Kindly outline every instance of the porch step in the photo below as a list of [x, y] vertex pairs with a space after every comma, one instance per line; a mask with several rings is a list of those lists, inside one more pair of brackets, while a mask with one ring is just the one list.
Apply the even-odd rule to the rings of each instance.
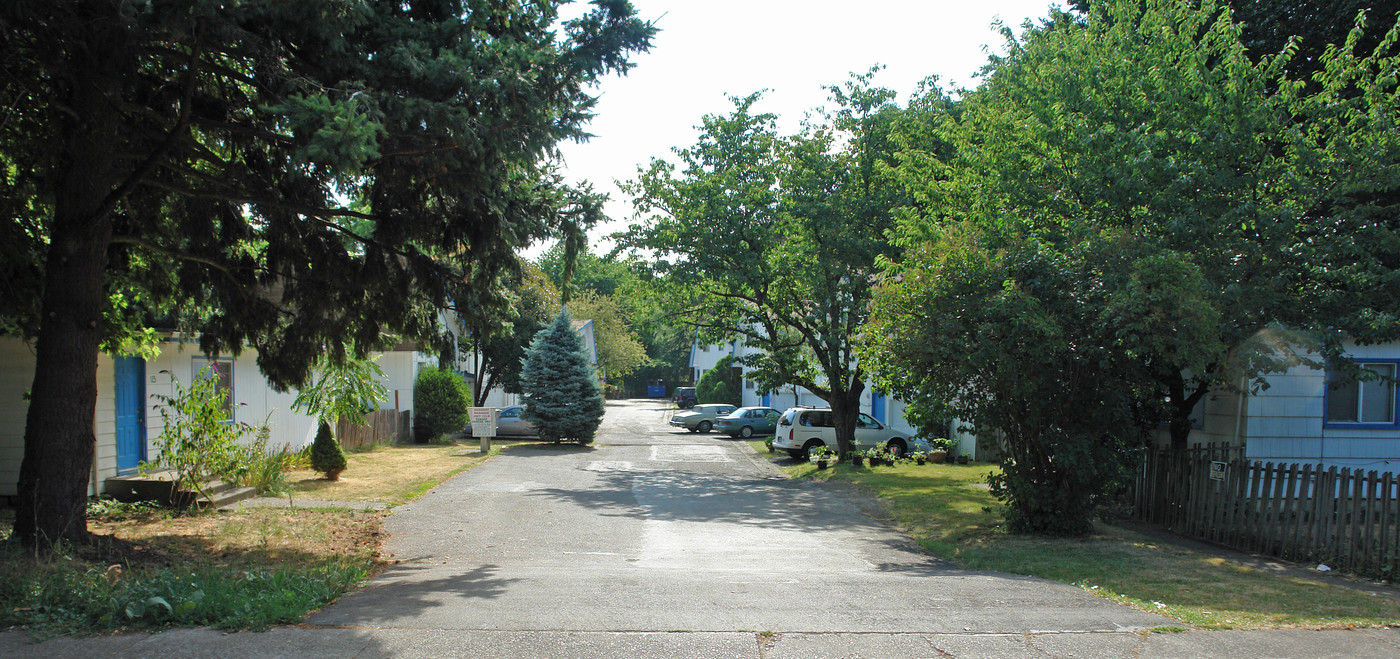
[[195, 493], [192, 488], [185, 488], [179, 493], [173, 492], [175, 473], [168, 471], [158, 471], [145, 474], [113, 477], [105, 481], [104, 493], [124, 502], [153, 501], [164, 503], [185, 500], [196, 497], [195, 504], [202, 508], [211, 506], [222, 507], [256, 496], [256, 489], [247, 487], [241, 487], [215, 480], [207, 483], [205, 489], [209, 496], [206, 498]]
[[250, 487], [237, 487], [220, 484], [224, 486], [219, 491], [209, 490], [211, 499], [200, 499], [198, 504], [202, 507], [209, 507], [222, 508], [246, 499], [257, 497], [257, 489]]

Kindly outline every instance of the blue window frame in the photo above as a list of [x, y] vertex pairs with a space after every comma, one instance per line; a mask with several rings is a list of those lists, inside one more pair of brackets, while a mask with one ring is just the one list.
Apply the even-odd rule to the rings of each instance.
[[1373, 372], [1379, 377], [1363, 381], [1347, 377], [1336, 371], [1328, 371], [1324, 399], [1324, 428], [1389, 429], [1398, 427], [1397, 420], [1396, 375], [1400, 360], [1356, 360], [1359, 367]]

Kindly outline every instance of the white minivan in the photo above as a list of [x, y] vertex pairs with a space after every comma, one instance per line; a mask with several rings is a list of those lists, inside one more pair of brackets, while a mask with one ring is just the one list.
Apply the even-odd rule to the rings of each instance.
[[[835, 452], [837, 446], [830, 408], [790, 408], [779, 418], [773, 444], [773, 448], [784, 450], [794, 459], [804, 459], [815, 447], [826, 446]], [[909, 432], [887, 427], [864, 413], [859, 413], [855, 431], [856, 448], [861, 450], [881, 445], [896, 455], [902, 455], [910, 450], [925, 451], [929, 449], [927, 442], [920, 438], [910, 436]]]

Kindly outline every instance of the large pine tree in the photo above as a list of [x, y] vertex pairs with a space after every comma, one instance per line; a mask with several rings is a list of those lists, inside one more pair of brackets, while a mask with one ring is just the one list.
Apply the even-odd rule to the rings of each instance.
[[522, 3], [415, 0], [257, 2], [76, 0], [8, 0], [0, 3], [0, 291], [0, 332], [35, 338], [36, 366], [26, 428], [14, 535], [30, 546], [86, 540], [85, 503], [94, 448], [98, 353], [143, 338], [150, 323], [183, 321], [210, 354], [256, 348], [259, 367], [274, 387], [301, 386], [325, 349], [341, 364], [350, 345], [363, 358], [386, 333], [430, 343], [437, 335], [437, 310], [456, 300], [460, 313], [496, 314], [504, 306], [500, 275], [518, 267], [514, 251], [536, 240], [567, 235], [576, 240], [597, 215], [598, 196], [565, 185], [551, 157], [561, 140], [581, 139], [595, 104], [591, 86], [606, 73], [627, 71], [631, 54], [647, 48], [653, 31], [625, 0], [600, 0], [576, 18], [561, 21], [558, 0]]
[[585, 444], [591, 443], [604, 414], [605, 404], [595, 371], [591, 365], [567, 312], [561, 312], [550, 326], [537, 333], [527, 353], [521, 374], [522, 388], [525, 399], [525, 418], [533, 422], [540, 438], [556, 442], [570, 440]]

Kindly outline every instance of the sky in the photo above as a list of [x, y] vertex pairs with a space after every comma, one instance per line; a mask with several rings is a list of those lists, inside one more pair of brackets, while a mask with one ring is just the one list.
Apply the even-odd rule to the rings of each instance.
[[[944, 89], [976, 86], [975, 73], [985, 64], [989, 48], [999, 53], [1004, 40], [992, 27], [997, 19], [1018, 31], [1023, 21], [1047, 16], [1053, 0], [987, 0], [980, 2], [940, 0], [632, 0], [640, 17], [660, 28], [650, 52], [632, 57], [636, 65], [625, 77], [609, 76], [594, 91], [601, 96], [588, 131], [595, 136], [587, 142], [561, 145], [566, 175], [572, 182], [591, 181], [597, 191], [611, 195], [605, 212], [613, 221], [590, 232], [595, 253], [606, 251], [604, 236], [625, 229], [632, 219], [631, 201], [613, 182], [635, 178], [638, 168], [654, 158], [672, 159], [671, 148], [694, 145], [703, 115], [728, 113], [733, 107], [727, 96], [741, 96], [767, 89], [756, 110], [778, 114], [780, 131], [795, 133], [806, 111], [826, 104], [827, 94], [821, 87], [843, 83], [852, 72], [865, 72], [876, 63], [885, 66], [873, 82], [897, 92], [902, 105], [923, 78], [938, 74]], [[534, 245], [525, 255], [535, 259], [549, 245]]]

